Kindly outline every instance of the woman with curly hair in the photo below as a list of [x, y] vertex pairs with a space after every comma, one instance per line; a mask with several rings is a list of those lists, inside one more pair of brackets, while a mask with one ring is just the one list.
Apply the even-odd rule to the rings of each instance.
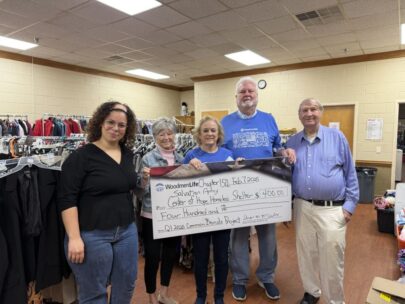
[[79, 303], [107, 303], [107, 284], [112, 283], [110, 303], [130, 303], [137, 275], [138, 243], [137, 230], [135, 226], [131, 192], [136, 186], [137, 175], [133, 163], [133, 155], [130, 149], [133, 145], [135, 136], [136, 120], [134, 113], [128, 106], [115, 101], [110, 101], [102, 104], [96, 109], [88, 125], [88, 143], [71, 154], [62, 166], [61, 185], [59, 204], [66, 232], [65, 243], [65, 253], [70, 266], [75, 276], [78, 286]]

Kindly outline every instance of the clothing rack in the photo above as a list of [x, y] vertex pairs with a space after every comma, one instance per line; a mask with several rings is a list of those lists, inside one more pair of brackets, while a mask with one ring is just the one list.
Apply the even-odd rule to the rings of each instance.
[[89, 119], [92, 117], [90, 116], [81, 115], [71, 114], [59, 114], [43, 113], [42, 115], [42, 119], [49, 118], [49, 117], [53, 117], [63, 119], [69, 118], [80, 119]]
[[[12, 159], [0, 160], [0, 178], [10, 175], [21, 170], [25, 167], [29, 167], [36, 166], [40, 168], [61, 171], [61, 165], [57, 165], [61, 160], [61, 156], [56, 156], [52, 154], [37, 155], [21, 157], [17, 159]], [[12, 166], [12, 168], [8, 167]]]
[[42, 114], [41, 123], [41, 133], [42, 135], [45, 134], [45, 121], [51, 117], [56, 118], [62, 120], [69, 119], [84, 120], [88, 120], [92, 117], [91, 116], [72, 114], [56, 114], [48, 113], [44, 113]]
[[24, 114], [0, 114], [0, 118], [5, 118], [9, 119], [12, 118], [22, 118], [26, 120], [28, 120], [28, 115]]

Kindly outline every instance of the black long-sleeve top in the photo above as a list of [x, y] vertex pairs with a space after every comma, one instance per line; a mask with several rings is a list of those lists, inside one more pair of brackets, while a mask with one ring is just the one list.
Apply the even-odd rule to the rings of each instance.
[[114, 228], [118, 226], [127, 227], [134, 219], [134, 214], [131, 194], [130, 191], [135, 189], [137, 176], [133, 163], [133, 155], [129, 149], [121, 146], [121, 160], [120, 165], [115, 161], [102, 150], [93, 144], [88, 144], [83, 147], [78, 149], [69, 156], [62, 166], [61, 183], [61, 188], [59, 198], [59, 205], [60, 211], [73, 207], [78, 207], [79, 225], [81, 230], [87, 231], [97, 229], [105, 230]]

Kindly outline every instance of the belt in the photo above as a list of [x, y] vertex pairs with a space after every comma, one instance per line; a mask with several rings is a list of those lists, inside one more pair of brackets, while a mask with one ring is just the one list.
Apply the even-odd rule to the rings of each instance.
[[345, 200], [339, 200], [335, 201], [331, 200], [318, 200], [302, 199], [308, 202], [314, 204], [312, 205], [329, 207], [336, 206], [341, 206], [344, 204]]

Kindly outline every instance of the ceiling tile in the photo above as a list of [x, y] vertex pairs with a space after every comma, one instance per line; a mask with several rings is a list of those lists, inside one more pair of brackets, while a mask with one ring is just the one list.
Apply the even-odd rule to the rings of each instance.
[[196, 44], [197, 44], [202, 47], [209, 47], [222, 44], [227, 41], [224, 37], [216, 33], [206, 34], [208, 35], [197, 36], [190, 39], [190, 40]]
[[161, 47], [152, 47], [154, 48], [149, 48], [143, 51], [144, 52], [151, 55], [158, 57], [169, 58], [172, 56], [176, 55], [180, 52], [178, 52], [172, 49]]
[[149, 54], [142, 52], [136, 51], [132, 51], [134, 52], [124, 53], [116, 53], [128, 58], [138, 61], [142, 61], [146, 59], [151, 59], [149, 58], [154, 57], [150, 54]]
[[298, 28], [298, 25], [290, 15], [279, 18], [278, 18], [271, 20], [257, 23], [256, 25], [267, 34], [273, 34], [280, 33], [292, 30]]
[[54, 38], [58, 38], [58, 39], [66, 37], [71, 35], [72, 33], [62, 27], [54, 25], [49, 23], [44, 22], [40, 22], [32, 25], [28, 27], [23, 30], [24, 31], [31, 33], [32, 35], [41, 39], [43, 37]]
[[177, 12], [171, 8], [166, 6], [161, 6], [142, 13], [136, 16], [137, 19], [140, 19], [148, 23], [161, 28], [165, 28], [190, 21], [191, 19]]
[[77, 7], [84, 3], [88, 2], [88, 0], [68, 0], [70, 1], [62, 0], [30, 0], [32, 1], [39, 4], [56, 8], [63, 10], [67, 10], [72, 8]]
[[250, 5], [257, 2], [261, 1], [263, 0], [220, 0], [220, 2], [221, 2], [227, 6], [231, 8], [236, 8]]
[[180, 40], [182, 41], [178, 41], [166, 44], [165, 47], [170, 48], [176, 50], [180, 52], [185, 52], [194, 50], [198, 48], [198, 47], [195, 43], [191, 42], [188, 40]]
[[337, 5], [339, 1], [335, 0], [308, 0], [304, 1], [288, 0], [280, 0], [280, 4], [285, 6], [292, 14], [304, 13], [305, 12]]
[[196, 59], [206, 58], [209, 57], [218, 56], [218, 53], [217, 53], [210, 49], [204, 48], [199, 48], [199, 49], [189, 52], [184, 53], [186, 54], [186, 55]]
[[248, 25], [247, 24], [240, 16], [235, 13], [231, 11], [221, 13], [211, 16], [200, 19], [199, 18], [199, 22], [210, 28], [215, 31], [229, 30], [241, 28], [242, 28]]
[[202, 1], [196, 0], [181, 0], [168, 4], [177, 11], [191, 18], [196, 19], [204, 17], [218, 13], [227, 10], [227, 8], [217, 0], [206, 0]]
[[64, 28], [75, 32], [80, 32], [94, 28], [98, 26], [99, 25], [95, 23], [88, 20], [72, 14], [70, 13], [64, 13], [48, 21], [50, 23]]
[[176, 72], [179, 71], [185, 70], [189, 68], [179, 63], [175, 64], [174, 62], [173, 64], [163, 65], [162, 68], [172, 71]]
[[221, 55], [223, 55], [235, 52], [242, 51], [243, 49], [242, 47], [236, 44], [232, 43], [226, 43], [219, 45], [208, 48], [210, 49], [217, 53]]
[[391, 25], [398, 25], [398, 11], [394, 10], [392, 11], [384, 12], [382, 13], [364, 16], [355, 18], [349, 19], [348, 24], [350, 24], [353, 30], [362, 30], [375, 27], [383, 27]]
[[83, 35], [96, 39], [107, 42], [113, 42], [121, 40], [128, 39], [129, 35], [123, 32], [115, 30], [110, 26], [102, 26], [100, 27], [94, 28], [90, 30], [86, 31], [83, 32]]
[[333, 53], [330, 53], [330, 54], [333, 58], [337, 58], [348, 57], [355, 56], [364, 55], [364, 53], [363, 51], [359, 49], [360, 50], [352, 50], [347, 52], [341, 51]]
[[0, 9], [0, 25], [10, 28], [15, 29], [23, 28], [32, 24], [35, 23], [35, 19], [33, 18], [21, 16], [16, 14], [4, 11]]
[[320, 44], [314, 39], [308, 39], [310, 38], [300, 41], [286, 41], [282, 43], [282, 47], [283, 46], [288, 49], [297, 50], [305, 50], [312, 49], [320, 47]]
[[395, 45], [391, 46], [388, 46], [377, 48], [368, 49], [364, 50], [365, 55], [366, 54], [370, 54], [384, 52], [399, 50], [400, 49], [399, 45]]
[[0, 35], [6, 35], [14, 31], [14, 29], [10, 27], [5, 26], [0, 24]]
[[352, 31], [352, 28], [348, 22], [344, 20], [344, 21], [337, 22], [333, 23], [316, 25], [307, 26], [306, 28], [308, 32], [309, 32], [315, 37], [321, 37], [340, 34], [347, 33]]
[[274, 38], [277, 42], [282, 43], [288, 41], [295, 41], [304, 40], [310, 38], [310, 36], [308, 33], [301, 29], [296, 29], [290, 31], [276, 34], [272, 34], [271, 37]]
[[229, 41], [237, 43], [243, 41], [247, 37], [251, 38], [260, 37], [264, 34], [254, 26], [249, 26], [236, 30], [229, 30], [221, 31], [218, 33], [225, 37]]
[[360, 44], [363, 50], [380, 48], [390, 46], [396, 45], [399, 46], [400, 44], [399, 39], [398, 37], [394, 37], [390, 36], [392, 37], [388, 37], [377, 39], [362, 41], [361, 40]]
[[358, 0], [342, 4], [343, 9], [344, 13], [347, 18], [353, 18], [381, 13], [386, 12], [397, 9], [398, 2], [390, 0]]
[[292, 54], [300, 58], [318, 56], [328, 56], [329, 58], [329, 55], [324, 49], [319, 47], [319, 48], [312, 49], [298, 50], [291, 49]]
[[[131, 51], [132, 50], [128, 48], [123, 46], [111, 43], [107, 44], [104, 44], [94, 48], [95, 50], [99, 50], [103, 52], [109, 53], [110, 55], [112, 54], [116, 54], [127, 53]], [[133, 57], [129, 57], [127, 58], [131, 58]]]
[[84, 62], [90, 59], [88, 58], [90, 57], [79, 55], [80, 54], [70, 53], [65, 53], [64, 55], [59, 57], [57, 56], [53, 57], [55, 60], [64, 62], [65, 59], [67, 59], [71, 61], [80, 62]]
[[87, 48], [87, 46], [78, 42], [74, 42], [60, 39], [43, 39], [39, 42], [43, 45], [67, 52], [73, 52], [77, 50]]
[[149, 41], [139, 38], [132, 38], [124, 40], [118, 41], [117, 40], [116, 44], [124, 46], [130, 48], [134, 50], [140, 50], [148, 48], [154, 46], [154, 44]]
[[[351, 52], [354, 52], [361, 51], [361, 48], [359, 43], [357, 42], [353, 42], [349, 43], [345, 43], [327, 46], [324, 47], [325, 50], [332, 55], [339, 54], [346, 54], [346, 53], [350, 56]], [[347, 49], [347, 50], [345, 53], [345, 49]]]
[[90, 57], [94, 59], [98, 59], [107, 57], [111, 55], [110, 53], [98, 49], [90, 48], [86, 48], [84, 49], [80, 49], [75, 51], [74, 53], [78, 53], [77, 54], [86, 56]]
[[193, 21], [182, 24], [167, 29], [167, 30], [179, 36], [187, 39], [198, 35], [207, 34], [211, 32], [208, 28], [201, 24]]
[[86, 47], [96, 47], [104, 43], [102, 42], [88, 37], [83, 35], [72, 35], [68, 36], [65, 36], [63, 40], [68, 42], [80, 45]]
[[26, 17], [38, 19], [47, 19], [52, 18], [57, 15], [61, 13], [61, 10], [54, 7], [49, 6], [34, 2], [25, 0], [4, 0], [0, 2], [0, 9], [7, 12], [16, 14], [20, 16], [24, 16]]
[[382, 39], [388, 36], [396, 36], [399, 42], [400, 33], [399, 32], [399, 26], [397, 27], [389, 27], [374, 29], [376, 28], [360, 31], [356, 31], [355, 33], [359, 41], [363, 41], [375, 39]]
[[253, 5], [248, 6], [236, 9], [234, 11], [238, 14], [249, 23], [262, 21], [276, 18], [284, 16], [288, 14], [284, 7], [280, 6], [278, 2], [272, 1], [264, 1], [266, 2], [256, 3]]
[[89, 20], [94, 23], [103, 25], [112, 23], [113, 22], [124, 19], [128, 17], [128, 15], [122, 12], [112, 8], [99, 2], [95, 1], [81, 6], [71, 10], [72, 13], [85, 19]]
[[320, 38], [315, 39], [319, 42], [319, 44], [323, 46], [330, 45], [345, 43], [354, 42], [357, 40], [356, 35], [353, 33], [344, 33], [346, 34], [333, 35], [327, 36]]
[[254, 50], [258, 50], [270, 48], [278, 46], [278, 44], [277, 44], [267, 37], [265, 36], [261, 36], [263, 37], [259, 37], [251, 39], [246, 39], [238, 44], [246, 49]]
[[111, 27], [116, 30], [132, 35], [136, 36], [138, 35], [142, 35], [158, 30], [158, 28], [152, 25], [146, 23], [133, 17], [129, 17], [125, 19], [112, 24], [111, 23]]
[[139, 35], [139, 37], [149, 41], [155, 44], [165, 44], [181, 40], [182, 39], [178, 36], [172, 33], [165, 30], [160, 30], [152, 32], [142, 35]]

